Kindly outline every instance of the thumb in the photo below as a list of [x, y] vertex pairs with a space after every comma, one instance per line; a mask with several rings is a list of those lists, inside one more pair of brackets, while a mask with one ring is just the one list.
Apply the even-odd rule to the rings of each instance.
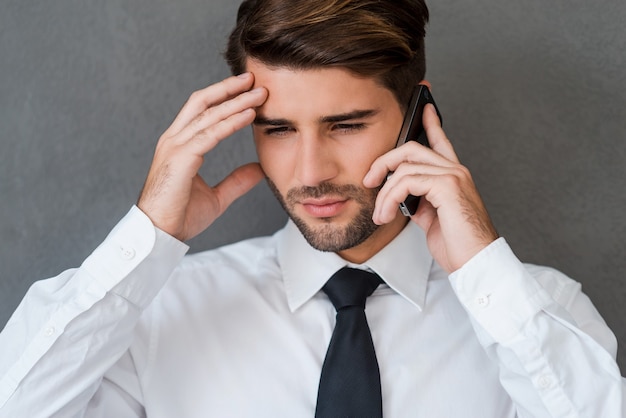
[[235, 200], [248, 192], [264, 178], [264, 173], [258, 163], [249, 163], [237, 168], [233, 171], [218, 184], [214, 188], [218, 201], [220, 214], [224, 212]]

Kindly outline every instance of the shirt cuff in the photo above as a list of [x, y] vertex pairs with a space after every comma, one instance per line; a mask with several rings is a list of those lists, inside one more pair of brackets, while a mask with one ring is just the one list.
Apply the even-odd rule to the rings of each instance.
[[137, 207], [133, 206], [126, 216], [118, 223], [105, 240], [84, 262], [82, 266], [85, 272], [95, 279], [106, 291], [110, 291], [123, 297], [139, 307], [144, 308], [150, 303], [165, 283], [173, 270], [188, 250], [188, 246], [155, 227], [147, 216]]
[[499, 238], [480, 252], [458, 270], [450, 275], [450, 281], [455, 292], [460, 301], [472, 318], [495, 340], [504, 345], [511, 343], [514, 338], [519, 335], [525, 324], [552, 302], [551, 298], [545, 290], [526, 269], [513, 253], [504, 238]]

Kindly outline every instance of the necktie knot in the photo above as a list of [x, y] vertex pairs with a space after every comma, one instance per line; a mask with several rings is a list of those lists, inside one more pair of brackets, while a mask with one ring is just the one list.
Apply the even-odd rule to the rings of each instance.
[[381, 282], [380, 277], [374, 273], [359, 269], [344, 267], [335, 273], [324, 286], [322, 290], [326, 293], [337, 311], [341, 309], [353, 306], [357, 306], [364, 309], [367, 297], [370, 296]]

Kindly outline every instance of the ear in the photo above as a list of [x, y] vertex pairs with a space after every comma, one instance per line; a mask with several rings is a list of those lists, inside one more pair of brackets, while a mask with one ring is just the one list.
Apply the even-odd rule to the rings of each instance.
[[429, 90], [433, 91], [432, 90], [432, 87], [430, 82], [424, 79], [425, 80], [420, 81], [418, 84], [427, 86]]

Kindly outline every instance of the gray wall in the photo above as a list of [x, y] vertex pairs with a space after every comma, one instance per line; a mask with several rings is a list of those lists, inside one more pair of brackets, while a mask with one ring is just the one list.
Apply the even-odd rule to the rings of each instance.
[[[623, 371], [626, 364], [626, 285], [623, 279], [626, 269], [626, 163], [626, 3], [622, 0], [529, 0], [522, 2], [439, 0], [430, 4], [432, 16], [427, 38], [428, 74], [445, 120], [445, 127], [463, 161], [471, 168], [500, 232], [524, 261], [555, 266], [579, 280], [618, 337], [622, 347], [619, 358]], [[0, 17], [0, 325], [5, 323], [32, 282], [80, 264], [135, 201], [150, 163], [155, 142], [191, 92], [228, 75], [220, 53], [238, 5], [233, 0], [126, 1], [62, 0], [47, 2], [28, 0], [1, 0]], [[272, 233], [286, 219], [263, 184], [237, 203], [210, 231], [191, 242], [194, 252], [250, 236]], [[255, 157], [248, 130], [219, 146], [219, 151], [208, 157], [203, 171], [208, 181], [216, 181], [236, 165]]]

